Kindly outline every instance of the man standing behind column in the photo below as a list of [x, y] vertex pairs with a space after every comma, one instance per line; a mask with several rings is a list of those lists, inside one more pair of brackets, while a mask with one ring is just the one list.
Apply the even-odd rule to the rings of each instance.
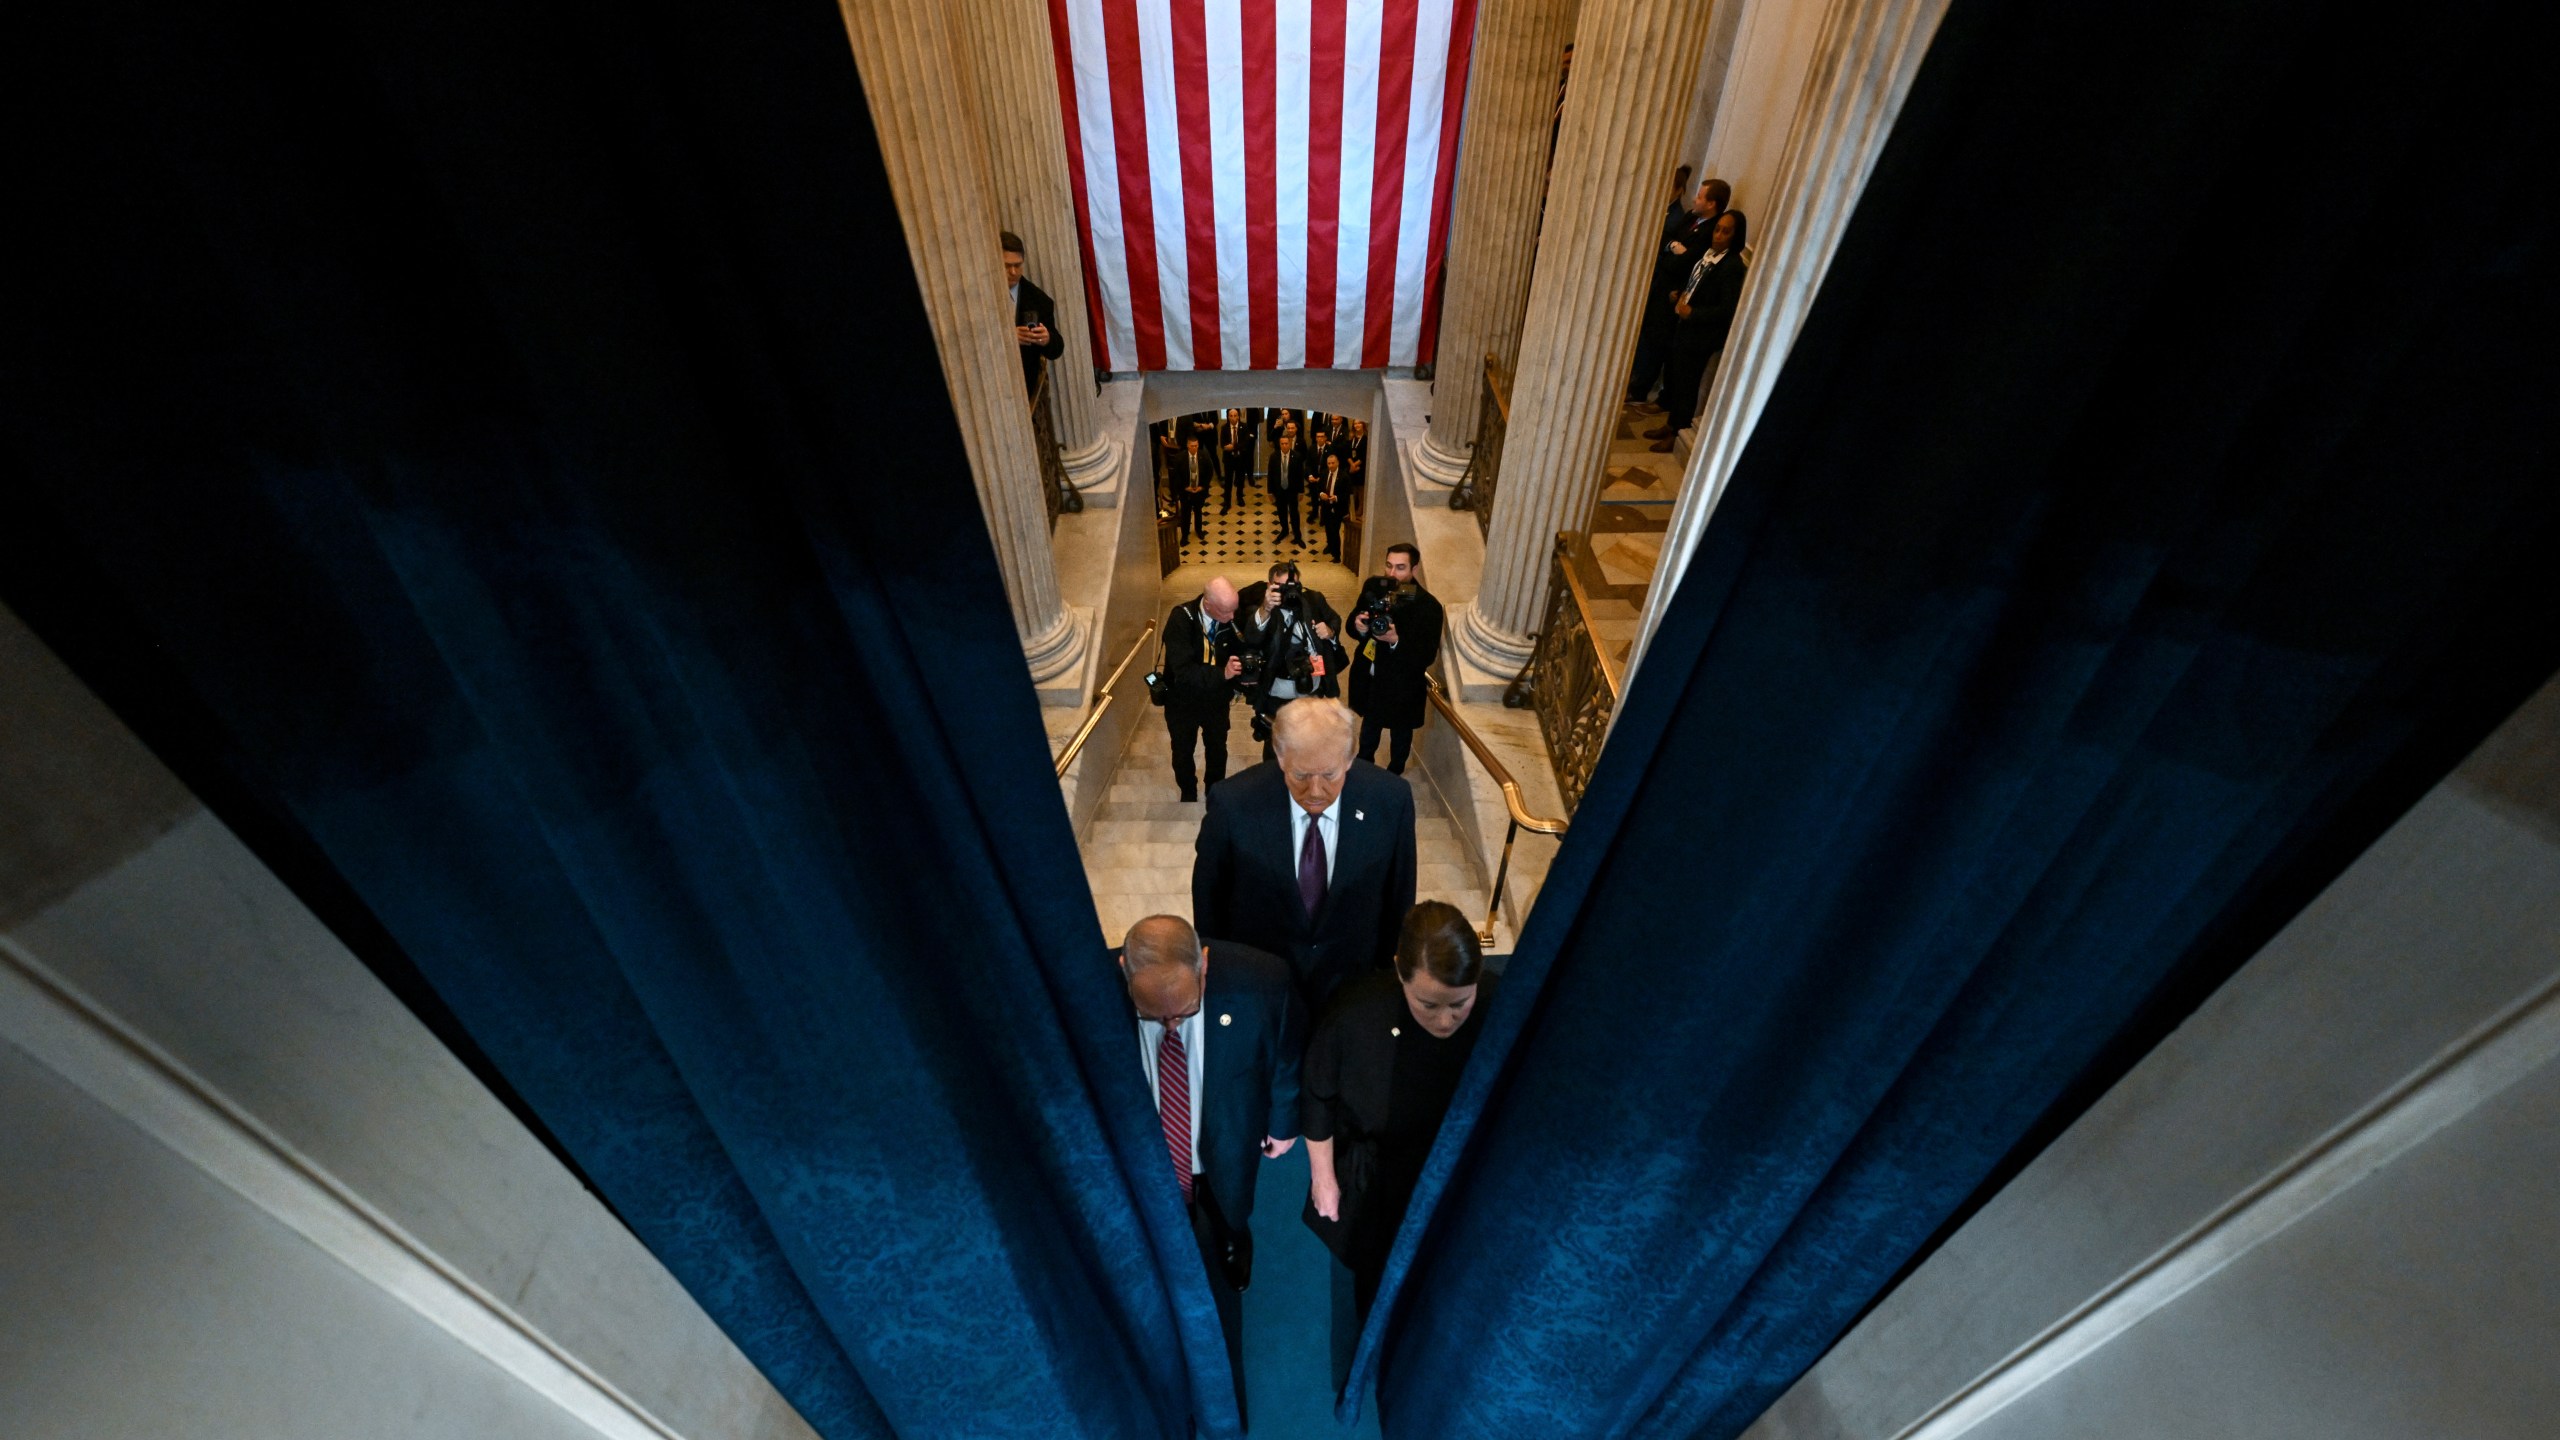
[[1627, 398], [1629, 404], [1646, 405], [1669, 364], [1678, 318], [1674, 310], [1675, 299], [1710, 237], [1712, 224], [1729, 202], [1730, 188], [1723, 180], [1710, 178], [1700, 184], [1692, 209], [1667, 223], [1653, 266]]
[[1281, 708], [1274, 720], [1274, 757], [1209, 790], [1207, 811], [1196, 841], [1192, 888], [1196, 923], [1205, 934], [1270, 951], [1287, 959], [1312, 1013], [1318, 1013], [1345, 979], [1390, 963], [1403, 917], [1414, 904], [1417, 858], [1413, 801], [1407, 783], [1353, 757], [1357, 721], [1339, 701], [1301, 698]]
[[1239, 597], [1233, 584], [1222, 576], [1212, 576], [1196, 601], [1174, 609], [1165, 620], [1162, 682], [1173, 769], [1181, 802], [1198, 799], [1193, 749], [1205, 743], [1207, 782], [1213, 787], [1225, 777], [1231, 707], [1242, 666], [1235, 623]]
[[1057, 359], [1064, 352], [1064, 340], [1055, 327], [1055, 304], [1047, 294], [1024, 276], [1024, 243], [1010, 231], [1001, 234], [1004, 265], [1010, 293], [1016, 336], [1025, 377], [1026, 393], [1036, 393], [1044, 362]]
[[1286, 967], [1277, 957], [1240, 945], [1201, 940], [1189, 922], [1158, 914], [1131, 927], [1119, 958], [1135, 1017], [1140, 1054], [1177, 1186], [1192, 1220], [1229, 1350], [1240, 1411], [1245, 1401], [1239, 1293], [1249, 1286], [1252, 1267], [1251, 1219], [1259, 1162], [1286, 1154], [1297, 1138], [1303, 1015]]

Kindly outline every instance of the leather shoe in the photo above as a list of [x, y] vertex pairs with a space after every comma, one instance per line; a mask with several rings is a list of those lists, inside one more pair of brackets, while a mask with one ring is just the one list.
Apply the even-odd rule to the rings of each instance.
[[1653, 453], [1673, 453], [1677, 447], [1674, 440], [1666, 438], [1657, 441], [1647, 448]]
[[1676, 432], [1667, 424], [1643, 432], [1644, 438], [1658, 440], [1668, 439]]

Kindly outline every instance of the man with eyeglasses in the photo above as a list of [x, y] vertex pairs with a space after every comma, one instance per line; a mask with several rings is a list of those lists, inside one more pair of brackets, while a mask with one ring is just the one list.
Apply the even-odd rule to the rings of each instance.
[[1359, 722], [1337, 699], [1309, 697], [1283, 704], [1273, 718], [1273, 757], [1211, 788], [1196, 843], [1192, 885], [1195, 924], [1204, 935], [1265, 950], [1288, 961], [1311, 1013], [1319, 1015], [1334, 992], [1350, 976], [1391, 963], [1399, 927], [1416, 899], [1417, 855], [1413, 799], [1406, 782], [1354, 757]]
[[1230, 1353], [1240, 1411], [1244, 1404], [1240, 1293], [1250, 1284], [1252, 1260], [1250, 1224], [1259, 1163], [1288, 1153], [1297, 1138], [1304, 1017], [1288, 967], [1278, 957], [1228, 941], [1202, 941], [1191, 924], [1176, 916], [1157, 914], [1130, 927], [1119, 957], [1136, 1022], [1140, 1054], [1176, 1181], [1201, 1249]]

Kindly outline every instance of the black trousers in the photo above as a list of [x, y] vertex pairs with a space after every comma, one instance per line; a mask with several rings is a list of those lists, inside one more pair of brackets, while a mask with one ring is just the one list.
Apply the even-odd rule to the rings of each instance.
[[1279, 516], [1279, 526], [1274, 539], [1287, 538], [1304, 544], [1301, 509], [1302, 490], [1275, 490], [1274, 499]]
[[1359, 759], [1373, 764], [1382, 733], [1390, 737], [1388, 770], [1399, 775], [1404, 772], [1412, 749], [1414, 727], [1387, 727], [1377, 717], [1365, 716], [1361, 720], [1358, 749]]
[[1187, 531], [1205, 539], [1205, 509], [1208, 492], [1193, 493], [1185, 490], [1178, 492], [1179, 511], [1177, 521], [1178, 534]]
[[1694, 418], [1704, 377], [1722, 347], [1718, 344], [1715, 348], [1674, 347], [1666, 374], [1662, 404], [1666, 412], [1665, 424], [1675, 432], [1687, 427]]
[[1209, 1191], [1205, 1177], [1195, 1177], [1194, 1198], [1189, 1208], [1192, 1227], [1213, 1296], [1230, 1359], [1240, 1419], [1246, 1408], [1245, 1378], [1241, 1349], [1241, 1296], [1228, 1274], [1224, 1256], [1229, 1240], [1228, 1228]]
[[1241, 453], [1231, 453], [1222, 472], [1222, 514], [1230, 512], [1239, 503], [1248, 463]]
[[1195, 798], [1198, 788], [1193, 752], [1196, 743], [1206, 739], [1206, 781], [1213, 786], [1225, 778], [1227, 762], [1227, 717], [1222, 713], [1213, 724], [1183, 720], [1168, 710], [1166, 717], [1172, 752], [1172, 767], [1179, 791], [1184, 799]]
[[1662, 378], [1669, 358], [1670, 342], [1676, 317], [1667, 302], [1655, 298], [1648, 306], [1641, 324], [1626, 397], [1631, 403], [1645, 401]]

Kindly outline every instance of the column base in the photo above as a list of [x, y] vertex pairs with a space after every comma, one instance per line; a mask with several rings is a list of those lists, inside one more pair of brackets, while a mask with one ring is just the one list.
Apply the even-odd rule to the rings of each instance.
[[1069, 479], [1089, 507], [1112, 508], [1118, 504], [1129, 455], [1128, 441], [1099, 435], [1089, 446], [1082, 450], [1062, 453], [1061, 458]]
[[1535, 652], [1533, 638], [1512, 634], [1484, 617], [1471, 601], [1449, 622], [1444, 653], [1461, 699], [1471, 703], [1501, 703], [1507, 689]]
[[1094, 613], [1090, 607], [1063, 605], [1058, 620], [1047, 633], [1024, 641], [1024, 654], [1040, 704], [1052, 706], [1074, 706], [1083, 703], [1092, 662]]
[[1443, 450], [1426, 434], [1405, 446], [1404, 457], [1407, 473], [1420, 482], [1444, 489], [1454, 488], [1463, 476], [1469, 462], [1467, 452]]

